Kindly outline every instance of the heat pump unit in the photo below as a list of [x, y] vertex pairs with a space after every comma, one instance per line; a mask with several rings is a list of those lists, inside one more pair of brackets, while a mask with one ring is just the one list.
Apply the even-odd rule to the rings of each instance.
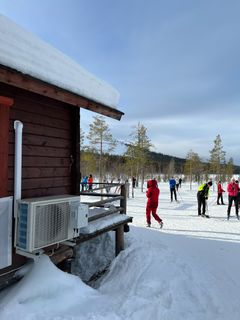
[[[80, 215], [81, 211], [80, 196], [70, 196], [66, 195], [64, 196], [59, 196], [39, 198], [26, 199], [18, 201], [18, 209], [16, 237], [16, 248], [28, 252], [33, 253], [38, 251], [42, 248], [68, 240], [72, 239], [79, 235], [79, 228], [77, 235], [72, 216], [74, 216], [77, 208]], [[85, 224], [88, 219], [85, 210], [83, 213], [85, 217]]]

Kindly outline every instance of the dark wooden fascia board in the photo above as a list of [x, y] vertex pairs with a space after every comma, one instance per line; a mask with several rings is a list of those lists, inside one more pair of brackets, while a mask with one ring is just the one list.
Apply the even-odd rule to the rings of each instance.
[[116, 109], [94, 101], [76, 94], [43, 81], [22, 73], [10, 68], [0, 65], [0, 82], [10, 85], [32, 92], [69, 104], [92, 111], [117, 120], [121, 120], [121, 118], [124, 113]]

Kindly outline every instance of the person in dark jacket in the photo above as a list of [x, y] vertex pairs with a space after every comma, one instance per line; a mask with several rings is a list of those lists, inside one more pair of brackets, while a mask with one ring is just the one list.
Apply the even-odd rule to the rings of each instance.
[[221, 199], [221, 204], [224, 205], [223, 198], [223, 192], [225, 192], [225, 191], [222, 187], [221, 181], [219, 181], [217, 185], [218, 196], [217, 199], [217, 205], [220, 205], [220, 201]]
[[132, 180], [132, 188], [135, 188], [136, 186], [136, 179], [133, 175]]
[[179, 186], [181, 189], [182, 179], [182, 178], [179, 178]]
[[158, 207], [158, 200], [160, 192], [160, 191], [157, 185], [157, 182], [154, 178], [153, 180], [149, 180], [147, 183], [147, 188], [146, 195], [148, 199], [147, 201], [146, 210], [146, 214], [147, 226], [150, 227], [151, 227], [151, 213], [154, 218], [159, 224], [160, 228], [162, 228], [163, 224], [162, 219], [158, 216], [156, 212]]
[[209, 190], [212, 185], [212, 181], [207, 182], [209, 183], [205, 183], [199, 186], [197, 194], [198, 206], [198, 216], [200, 216], [204, 217], [209, 218], [209, 215], [206, 215], [206, 200], [208, 199], [209, 191]]

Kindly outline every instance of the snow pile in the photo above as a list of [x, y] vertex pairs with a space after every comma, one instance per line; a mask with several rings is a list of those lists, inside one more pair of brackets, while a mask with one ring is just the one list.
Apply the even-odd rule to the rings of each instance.
[[[230, 277], [226, 274], [223, 281], [222, 274], [216, 270], [216, 275], [209, 271], [205, 260], [201, 261], [201, 258], [196, 255], [189, 255], [189, 251], [195, 251], [199, 246], [202, 247], [202, 240], [194, 240], [190, 243], [185, 237], [164, 235], [160, 236], [158, 231], [136, 229], [132, 238], [132, 243], [131, 247], [124, 251], [120, 258], [115, 260], [111, 270], [101, 287], [99, 291], [112, 297], [113, 303], [118, 301], [118, 307], [116, 311], [120, 318], [125, 319], [199, 319], [227, 319], [231, 313], [230, 319], [237, 319], [239, 311], [238, 295], [234, 296], [234, 291], [239, 288], [239, 280], [237, 287], [232, 280], [236, 275]], [[178, 243], [177, 248], [167, 245], [169, 240]], [[212, 254], [219, 251], [217, 245], [210, 247]], [[227, 273], [229, 266], [226, 262], [224, 266]], [[178, 251], [178, 246], [183, 247], [183, 250]], [[222, 262], [224, 262], [224, 256], [222, 256]], [[226, 246], [224, 251], [228, 251]]]
[[111, 86], [105, 82], [97, 78], [68, 57], [53, 47], [38, 38], [32, 34], [26, 31], [4, 16], [0, 15], [0, 64], [11, 68], [33, 77], [82, 96], [111, 107], [116, 108], [119, 100], [119, 93]]
[[[217, 206], [215, 192], [210, 196], [208, 209], [211, 219], [197, 217], [196, 190], [190, 191], [189, 186], [185, 185], [180, 190], [178, 194], [180, 202], [170, 203], [170, 197], [168, 185], [160, 182], [161, 193], [158, 212], [164, 222], [164, 228], [160, 231], [157, 222], [152, 221], [152, 228], [145, 228], [145, 207], [146, 199], [145, 194], [136, 189], [134, 199], [130, 198], [128, 204], [128, 214], [134, 216], [134, 226], [130, 226], [130, 232], [126, 234], [126, 247], [112, 263], [109, 271], [100, 284], [99, 289], [93, 289], [85, 285], [78, 277], [63, 273], [50, 263], [49, 258], [43, 257], [32, 268], [31, 272], [15, 286], [4, 291], [0, 295], [0, 319], [9, 320], [38, 320], [43, 319], [50, 320], [118, 320], [122, 319], [139, 320], [165, 319], [178, 320], [210, 320], [214, 319], [223, 320], [229, 319], [234, 320], [239, 319], [240, 308], [238, 295], [240, 291], [239, 267], [240, 259], [238, 254], [240, 237], [239, 229], [240, 223], [235, 217], [233, 211], [231, 221], [226, 221], [226, 206]], [[100, 254], [105, 255], [104, 249]]]
[[[66, 307], [68, 308], [76, 304], [78, 300], [84, 301], [92, 295], [96, 294], [93, 289], [87, 286], [77, 277], [60, 271], [50, 260], [47, 256], [43, 256], [36, 262], [35, 262], [30, 272], [16, 285], [10, 289], [11, 294], [1, 299], [0, 316], [1, 319], [28, 319], [40, 319], [45, 315], [55, 314], [55, 310], [61, 313]], [[34, 314], [39, 314], [36, 318], [33, 317]]]

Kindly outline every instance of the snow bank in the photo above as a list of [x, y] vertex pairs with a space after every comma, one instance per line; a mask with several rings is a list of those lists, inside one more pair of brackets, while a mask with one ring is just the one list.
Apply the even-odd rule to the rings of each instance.
[[11, 320], [18, 319], [42, 319], [43, 315], [55, 314], [64, 310], [76, 304], [80, 301], [87, 303], [87, 299], [92, 295], [96, 295], [96, 292], [91, 288], [87, 286], [77, 277], [63, 272], [54, 265], [47, 256], [43, 255], [33, 265], [29, 273], [17, 284], [7, 290], [8, 294], [5, 296], [0, 296], [1, 300], [0, 307], [0, 319], [7, 319]]
[[[238, 320], [240, 311], [239, 299], [240, 285], [239, 271], [240, 259], [238, 254], [240, 237], [239, 229], [240, 223], [233, 215], [230, 221], [226, 221], [226, 206], [215, 206], [216, 194], [212, 193], [209, 200], [209, 207], [210, 219], [197, 217], [196, 190], [190, 191], [186, 185], [180, 191], [182, 198], [180, 203], [170, 203], [168, 184], [160, 184], [161, 193], [158, 211], [164, 222], [164, 227], [161, 231], [156, 223], [152, 220], [152, 229], [145, 228], [145, 194], [135, 188], [135, 199], [129, 199], [128, 206], [128, 214], [133, 216], [135, 226], [130, 228], [130, 232], [126, 234], [126, 249], [120, 253], [111, 265], [110, 270], [102, 280], [98, 289], [93, 289], [87, 286], [78, 278], [60, 271], [45, 257], [39, 260], [28, 275], [12, 288], [4, 291], [0, 295], [0, 319], [9, 320], [84, 320], [187, 320], [227, 320]], [[105, 255], [104, 249], [98, 254]]]

